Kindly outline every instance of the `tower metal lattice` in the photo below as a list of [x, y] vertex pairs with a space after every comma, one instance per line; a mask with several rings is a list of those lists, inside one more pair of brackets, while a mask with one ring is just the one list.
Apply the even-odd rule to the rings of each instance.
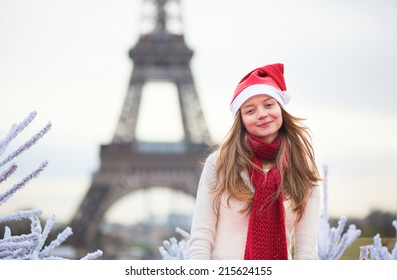
[[[201, 162], [209, 152], [212, 141], [204, 119], [190, 66], [193, 51], [186, 45], [183, 34], [178, 34], [170, 32], [167, 27], [169, 17], [167, 6], [171, 0], [146, 0], [155, 5], [154, 26], [150, 32], [141, 34], [138, 41], [129, 53], [134, 65], [128, 89], [115, 133], [112, 142], [106, 145], [101, 145], [100, 156], [100, 168], [93, 176], [91, 185], [71, 223], [74, 233], [71, 237], [71, 243], [82, 251], [94, 249], [98, 246], [98, 229], [105, 213], [111, 205], [124, 196], [140, 189], [144, 189], [153, 186], [164, 186], [181, 191], [195, 196], [198, 182], [201, 171]], [[178, 95], [184, 133], [183, 140], [175, 143], [143, 142], [138, 139], [135, 133], [143, 86], [150, 81], [167, 81], [175, 84]], [[131, 205], [131, 211], [137, 211], [133, 205]], [[173, 130], [173, 124], [169, 124], [169, 129]]]

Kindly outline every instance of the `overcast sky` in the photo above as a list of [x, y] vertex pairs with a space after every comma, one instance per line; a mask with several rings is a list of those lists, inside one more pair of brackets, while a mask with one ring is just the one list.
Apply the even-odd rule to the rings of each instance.
[[[221, 141], [230, 127], [232, 120], [229, 105], [235, 86], [243, 76], [254, 68], [274, 62], [284, 62], [287, 88], [292, 97], [288, 110], [296, 116], [307, 118], [306, 124], [311, 128], [319, 168], [329, 165], [329, 211], [332, 216], [364, 216], [374, 208], [397, 213], [397, 93], [395, 86], [397, 75], [397, 2], [392, 0], [336, 0], [332, 1], [254, 0], [181, 0], [183, 26], [186, 42], [195, 52], [191, 65], [202, 107], [212, 136], [216, 142]], [[21, 207], [41, 207], [47, 215], [55, 214], [59, 221], [67, 221], [76, 210], [90, 184], [92, 174], [99, 167], [99, 146], [111, 142], [126, 93], [133, 65], [127, 53], [137, 41], [139, 34], [146, 26], [142, 24], [143, 0], [84, 0], [0, 0], [0, 138], [4, 135], [12, 123], [19, 122], [32, 110], [39, 112], [37, 118], [20, 138], [24, 140], [51, 120], [53, 127], [46, 137], [18, 161], [20, 167], [18, 176], [24, 175], [45, 159], [50, 160], [47, 170], [0, 208], [0, 216]], [[141, 139], [179, 139], [180, 135], [180, 120], [174, 112], [176, 107], [175, 94], [171, 91], [160, 96], [148, 90], [142, 102], [142, 114], [137, 133]], [[17, 180], [13, 178], [0, 186], [2, 192]], [[192, 201], [188, 201], [185, 206], [191, 212]]]

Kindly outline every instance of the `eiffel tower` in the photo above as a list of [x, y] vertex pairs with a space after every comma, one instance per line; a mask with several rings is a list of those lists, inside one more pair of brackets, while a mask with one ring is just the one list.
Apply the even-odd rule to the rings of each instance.
[[[128, 89], [115, 133], [111, 144], [100, 146], [100, 168], [93, 176], [91, 185], [89, 189], [70, 224], [74, 232], [69, 241], [78, 251], [84, 252], [97, 249], [99, 244], [98, 230], [105, 213], [117, 200], [133, 192], [155, 186], [163, 186], [195, 196], [201, 170], [201, 162], [208, 155], [212, 141], [204, 119], [196, 90], [190, 65], [193, 52], [185, 43], [183, 34], [177, 34], [169, 31], [167, 24], [170, 16], [167, 10], [167, 6], [171, 0], [146, 0], [155, 6], [154, 29], [147, 33], [141, 33], [138, 41], [129, 53], [134, 65]], [[176, 142], [147, 142], [139, 140], [135, 134], [143, 86], [150, 81], [167, 81], [175, 84], [177, 90], [184, 134], [183, 140]], [[174, 128], [174, 124], [170, 123], [168, 128], [171, 132]], [[138, 211], [131, 204], [131, 212]]]

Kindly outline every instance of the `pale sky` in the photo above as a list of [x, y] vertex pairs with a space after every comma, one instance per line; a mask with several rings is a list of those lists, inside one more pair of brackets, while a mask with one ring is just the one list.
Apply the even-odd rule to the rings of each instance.
[[[195, 52], [191, 65], [201, 103], [211, 135], [217, 143], [225, 136], [232, 122], [229, 104], [236, 84], [246, 73], [259, 66], [277, 62], [284, 62], [287, 87], [292, 99], [287, 108], [294, 115], [307, 118], [306, 123], [312, 131], [318, 166], [329, 165], [329, 214], [335, 216], [365, 216], [371, 209], [381, 209], [397, 213], [397, 93], [395, 86], [397, 74], [397, 3], [392, 0], [337, 0], [333, 1], [253, 0], [181, 0], [183, 26], [186, 42]], [[49, 166], [45, 172], [19, 192], [8, 202], [0, 206], [0, 216], [22, 207], [41, 208], [46, 216], [55, 214], [58, 221], [68, 221], [75, 212], [90, 184], [91, 176], [99, 167], [99, 146], [111, 142], [126, 93], [133, 65], [127, 53], [137, 41], [140, 32], [145, 27], [142, 23], [142, 0], [93, 1], [61, 0], [0, 0], [0, 124], [0, 138], [5, 135], [12, 123], [19, 122], [33, 110], [38, 111], [38, 116], [25, 133], [18, 138], [23, 141], [51, 120], [53, 128], [41, 141], [17, 161], [20, 167], [18, 173], [0, 187], [1, 193], [44, 160], [49, 159]], [[176, 101], [172, 91], [161, 96], [147, 90], [142, 105], [142, 119], [146, 120], [137, 124], [140, 139], [178, 139], [180, 135], [180, 119], [174, 114]], [[141, 204], [136, 196], [128, 205], [131, 209]], [[181, 211], [190, 212], [193, 202], [189, 200]], [[173, 128], [161, 131], [160, 127]]]

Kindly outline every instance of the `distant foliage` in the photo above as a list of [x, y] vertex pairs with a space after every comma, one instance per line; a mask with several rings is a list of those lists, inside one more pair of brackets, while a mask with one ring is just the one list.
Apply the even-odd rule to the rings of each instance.
[[[396, 214], [394, 213], [378, 209], [372, 209], [370, 213], [365, 217], [360, 219], [358, 218], [353, 218], [349, 219], [353, 223], [359, 228], [362, 229], [361, 237], [372, 237], [378, 234], [383, 237], [392, 238], [396, 236], [396, 232], [392, 224], [396, 218]], [[336, 221], [332, 221], [333, 224]]]
[[[31, 219], [31, 232], [28, 234], [12, 235], [11, 229], [7, 226], [4, 227], [4, 235], [0, 242], [0, 259], [11, 260], [9, 259], [34, 260], [57, 259], [64, 259], [64, 258], [52, 255], [54, 249], [60, 246], [72, 233], [72, 229], [69, 227], [65, 228], [49, 245], [45, 246], [49, 234], [55, 222], [55, 215], [47, 220], [43, 229], [38, 216], [42, 215], [42, 210], [38, 209], [32, 209], [9, 214], [0, 218], [0, 225], [12, 221], [19, 221], [23, 219]], [[33, 121], [36, 116], [36, 112], [32, 112], [20, 123], [12, 125], [8, 133], [0, 142], [0, 184], [6, 182], [17, 169], [19, 166], [12, 161], [25, 151], [31, 147], [51, 129], [51, 123], [49, 123], [27, 141], [16, 149], [3, 158], [2, 156], [9, 146], [9, 145], [18, 135], [22, 131]], [[43, 161], [39, 166], [21, 180], [8, 189], [4, 193], [0, 193], [0, 206], [11, 198], [15, 193], [26, 185], [30, 181], [38, 176], [47, 167], [48, 161]], [[98, 250], [95, 252], [87, 255], [81, 259], [95, 259], [103, 255], [102, 251]]]

